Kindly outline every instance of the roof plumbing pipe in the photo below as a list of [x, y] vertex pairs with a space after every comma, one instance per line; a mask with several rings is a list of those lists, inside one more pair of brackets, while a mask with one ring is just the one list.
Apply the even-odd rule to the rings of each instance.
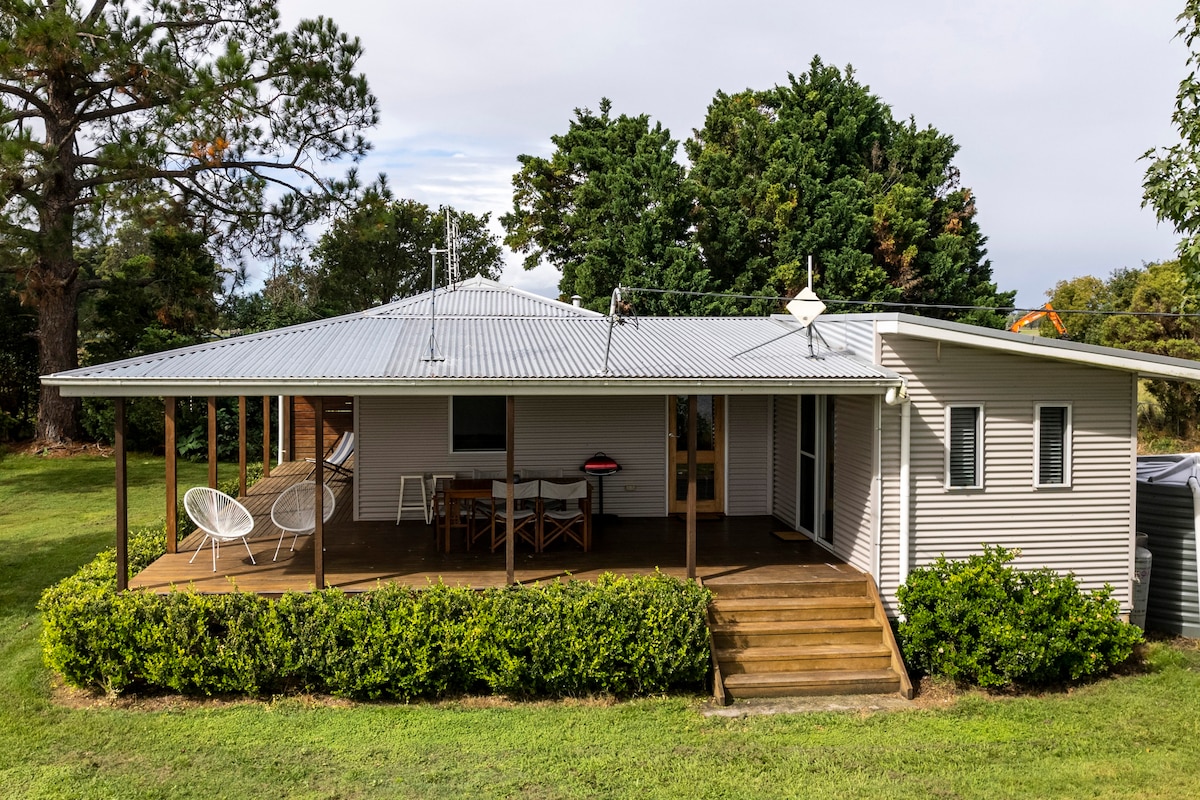
[[898, 585], [903, 585], [907, 579], [910, 562], [910, 527], [911, 479], [910, 475], [911, 425], [911, 406], [905, 384], [895, 387], [889, 387], [884, 398], [888, 405], [900, 405], [901, 417], [900, 440], [899, 503]]

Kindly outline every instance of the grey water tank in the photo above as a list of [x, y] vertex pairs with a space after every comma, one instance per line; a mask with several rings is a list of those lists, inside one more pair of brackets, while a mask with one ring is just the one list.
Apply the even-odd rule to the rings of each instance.
[[1163, 456], [1143, 456], [1137, 458], [1137, 498], [1136, 531], [1146, 534], [1146, 547], [1154, 556], [1146, 608], [1146, 625], [1147, 629], [1200, 638], [1200, 584], [1197, 573], [1197, 522], [1200, 505], [1197, 494], [1200, 489], [1200, 453]]

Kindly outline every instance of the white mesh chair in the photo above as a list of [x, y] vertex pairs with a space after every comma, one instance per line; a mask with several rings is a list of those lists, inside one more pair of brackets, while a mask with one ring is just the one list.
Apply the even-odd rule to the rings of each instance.
[[[315, 530], [315, 481], [303, 481], [286, 488], [275, 501], [271, 510], [272, 521], [281, 531], [273, 561], [277, 559], [282, 540], [287, 532], [291, 532], [295, 535], [290, 549], [293, 551], [300, 535], [312, 535]], [[335, 508], [335, 497], [327, 483], [323, 488], [323, 507], [322, 520], [327, 522], [331, 517]]]
[[220, 543], [241, 538], [246, 548], [252, 564], [256, 563], [245, 537], [254, 529], [254, 521], [249, 511], [235, 499], [219, 491], [205, 487], [194, 487], [185, 493], [184, 504], [187, 515], [206, 535], [188, 563], [192, 563], [207, 541], [212, 541], [213, 571], [216, 572], [216, 562]]
[[[587, 480], [580, 480], [567, 483], [557, 483], [549, 481], [541, 481], [540, 497], [543, 509], [541, 513], [541, 549], [559, 538], [569, 539], [575, 542], [586, 551], [590, 550], [590, 504]], [[563, 507], [556, 507], [560, 502]]]
[[536, 550], [540, 550], [539, 520], [536, 506], [539, 490], [540, 481], [531, 481], [513, 484], [514, 508], [513, 520], [509, 520], [507, 514], [507, 481], [494, 480], [492, 491], [492, 510], [490, 522], [491, 540], [491, 548], [493, 552], [506, 541], [507, 535], [513, 535], [532, 544]]

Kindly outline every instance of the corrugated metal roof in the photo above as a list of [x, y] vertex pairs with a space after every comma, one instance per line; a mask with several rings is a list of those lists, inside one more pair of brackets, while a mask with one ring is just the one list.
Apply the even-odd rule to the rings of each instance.
[[595, 315], [568, 317], [438, 317], [435, 330], [440, 361], [429, 361], [430, 321], [424, 316], [359, 315], [288, 328], [59, 373], [54, 378], [140, 380], [292, 380], [485, 379], [534, 380], [574, 379], [755, 380], [761, 379], [876, 380], [894, 378], [894, 374], [857, 357], [819, 347], [817, 358], [810, 357], [806, 335], [794, 323], [764, 318], [645, 318], [613, 328], [606, 371], [605, 353], [611, 327], [606, 317]]
[[437, 317], [470, 317], [493, 316], [526, 317], [602, 317], [600, 313], [538, 295], [477, 276], [450, 287], [404, 299], [366, 311], [365, 315], [392, 317], [415, 316], [430, 317], [431, 306], [435, 306]]

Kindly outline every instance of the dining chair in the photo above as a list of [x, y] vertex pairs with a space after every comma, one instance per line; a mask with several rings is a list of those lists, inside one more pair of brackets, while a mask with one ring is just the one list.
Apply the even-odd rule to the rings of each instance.
[[590, 550], [590, 501], [587, 480], [580, 480], [567, 483], [542, 481], [539, 496], [542, 509], [540, 516], [540, 551], [559, 538], [573, 540], [586, 552]]
[[512, 520], [508, 520], [507, 509], [508, 485], [506, 481], [494, 480], [492, 486], [492, 508], [490, 524], [491, 540], [491, 548], [493, 552], [502, 544], [506, 542], [507, 536], [512, 535], [533, 545], [536, 550], [540, 549], [539, 520], [537, 501], [541, 481], [531, 481], [513, 484], [514, 511]]

